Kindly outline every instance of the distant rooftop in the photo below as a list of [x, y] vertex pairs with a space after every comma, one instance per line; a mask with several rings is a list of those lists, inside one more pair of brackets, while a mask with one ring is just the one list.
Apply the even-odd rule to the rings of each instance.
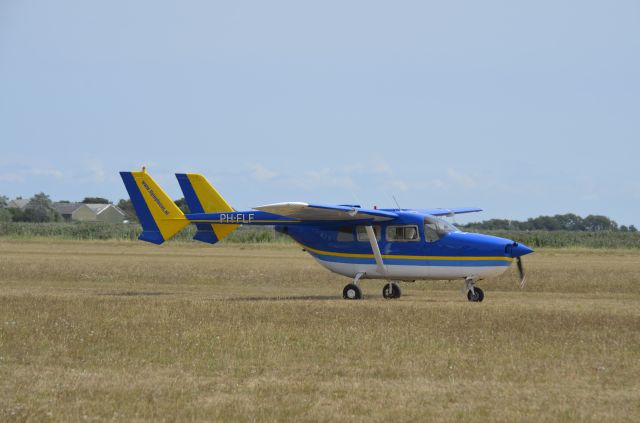
[[56, 211], [62, 215], [66, 215], [71, 214], [84, 205], [85, 204], [79, 203], [53, 203], [53, 207]]
[[30, 200], [31, 199], [25, 199], [19, 198], [21, 199], [15, 199], [8, 202], [7, 205], [8, 208], [15, 208], [24, 209]]

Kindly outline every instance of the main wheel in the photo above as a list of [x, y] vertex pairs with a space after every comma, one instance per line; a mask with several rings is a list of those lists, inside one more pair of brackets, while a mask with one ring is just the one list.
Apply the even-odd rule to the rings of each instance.
[[356, 285], [352, 283], [347, 285], [346, 285], [343, 290], [343, 298], [345, 299], [352, 300], [361, 299], [362, 297], [362, 293], [360, 288]]
[[482, 302], [484, 298], [484, 295], [483, 290], [477, 287], [473, 287], [473, 293], [470, 289], [467, 294], [468, 300], [472, 302]]
[[383, 288], [383, 297], [387, 299], [392, 299], [399, 298], [401, 295], [401, 291], [399, 285], [395, 283], [387, 283]]

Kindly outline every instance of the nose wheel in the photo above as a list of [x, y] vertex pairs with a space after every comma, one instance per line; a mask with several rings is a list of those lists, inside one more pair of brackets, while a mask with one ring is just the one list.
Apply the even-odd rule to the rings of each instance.
[[401, 294], [401, 290], [398, 284], [391, 282], [390, 282], [383, 287], [383, 297], [386, 299], [393, 299], [400, 298]]
[[483, 301], [484, 297], [484, 295], [483, 290], [477, 287], [474, 287], [473, 290], [469, 290], [467, 293], [467, 297], [470, 302], [479, 302]]
[[482, 302], [484, 298], [484, 293], [482, 289], [475, 287], [476, 279], [471, 277], [465, 279], [465, 285], [464, 289], [467, 293], [467, 297], [470, 302]]

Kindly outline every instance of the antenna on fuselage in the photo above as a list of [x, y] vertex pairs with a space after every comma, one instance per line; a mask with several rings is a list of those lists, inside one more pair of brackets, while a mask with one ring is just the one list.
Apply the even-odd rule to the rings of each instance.
[[391, 196], [398, 209], [399, 210], [401, 211], [402, 209], [397, 200], [395, 196], [393, 195]]

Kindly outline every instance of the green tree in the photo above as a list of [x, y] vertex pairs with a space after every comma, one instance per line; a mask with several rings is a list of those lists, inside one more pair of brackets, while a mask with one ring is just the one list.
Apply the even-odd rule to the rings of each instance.
[[89, 204], [111, 204], [111, 203], [108, 199], [100, 197], [85, 197], [82, 201], [82, 203]]
[[183, 197], [179, 199], [174, 201], [174, 202], [183, 213], [190, 213], [188, 206], [184, 197]]
[[561, 215], [555, 215], [554, 218], [558, 223], [561, 229], [571, 231], [575, 231], [584, 230], [584, 219], [581, 217], [576, 215], [572, 213]]
[[556, 214], [556, 216], [540, 216], [536, 218], [530, 219], [527, 221], [531, 221], [532, 229], [541, 230], [546, 230], [550, 231], [559, 230], [563, 229], [561, 223], [558, 219]]
[[638, 230], [634, 225], [630, 225], [628, 229], [629, 229], [629, 232], [638, 232]]
[[8, 210], [11, 216], [10, 220], [16, 222], [20, 222], [25, 221], [24, 216], [24, 212], [22, 209], [16, 208], [9, 208], [6, 210]]
[[33, 222], [48, 222], [61, 220], [61, 217], [57, 211], [52, 207], [52, 203], [48, 195], [42, 192], [33, 196], [25, 207], [23, 215], [24, 221]]
[[514, 230], [529, 231], [533, 230], [554, 231], [562, 230], [569, 231], [626, 231], [631, 229], [625, 226], [618, 228], [618, 224], [614, 221], [605, 216], [597, 215], [590, 215], [585, 218], [579, 216], [572, 213], [568, 213], [562, 215], [558, 214], [553, 216], [539, 216], [534, 218], [530, 218], [526, 221], [509, 221], [501, 219], [493, 219], [481, 222], [470, 223], [464, 226], [466, 228], [480, 230]]
[[0, 222], [11, 222], [13, 219], [12, 213], [6, 208], [0, 208]]
[[617, 223], [605, 216], [599, 215], [588, 215], [584, 220], [585, 230], [590, 231], [614, 231], [618, 229]]
[[8, 199], [6, 196], [0, 195], [0, 222], [8, 222], [12, 220], [12, 215], [10, 211], [6, 208], [8, 204]]

